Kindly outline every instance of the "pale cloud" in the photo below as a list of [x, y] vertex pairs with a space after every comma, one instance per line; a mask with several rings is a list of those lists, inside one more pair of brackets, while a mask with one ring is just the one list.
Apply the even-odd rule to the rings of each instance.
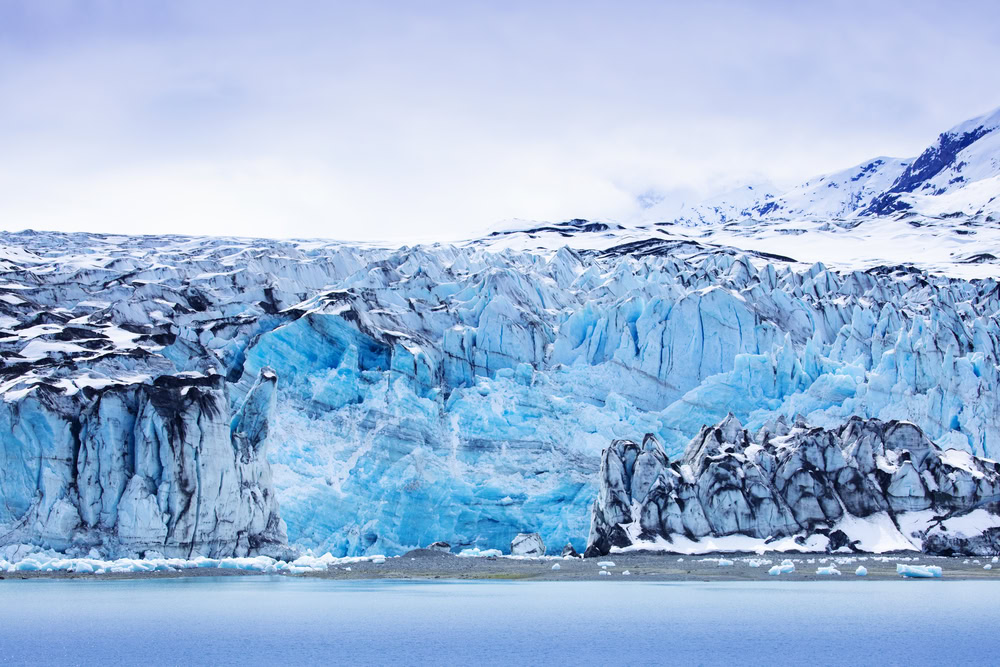
[[697, 8], [661, 3], [402, 3], [210, 2], [140, 3], [113, 1], [82, 3], [44, 1], [0, 4], [0, 227], [81, 230], [402, 239], [458, 238], [506, 218], [626, 217], [634, 213], [639, 195], [665, 192], [695, 197], [748, 180], [790, 182], [882, 154], [913, 155], [948, 126], [1000, 104], [1000, 41], [995, 30], [1000, 14], [993, 3], [700, 3]]

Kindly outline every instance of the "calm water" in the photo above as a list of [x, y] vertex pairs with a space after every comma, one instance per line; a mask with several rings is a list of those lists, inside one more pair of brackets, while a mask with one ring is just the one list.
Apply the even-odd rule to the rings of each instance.
[[687, 583], [665, 584], [628, 581], [530, 583], [338, 582], [259, 577], [126, 581], [0, 580], [0, 662], [18, 664], [423, 664], [751, 664], [996, 664], [1000, 657], [1000, 584], [993, 582], [931, 581], [882, 581]]

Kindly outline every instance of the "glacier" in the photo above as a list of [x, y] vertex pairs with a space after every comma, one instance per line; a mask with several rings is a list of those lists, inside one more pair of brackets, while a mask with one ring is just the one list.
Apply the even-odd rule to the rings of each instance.
[[[2, 235], [4, 274], [0, 289], [3, 419], [2, 540], [62, 548], [104, 548], [111, 556], [151, 549], [187, 556], [248, 555], [281, 543], [285, 524], [289, 543], [341, 556], [397, 552], [443, 539], [460, 548], [505, 549], [519, 532], [538, 532], [547, 544], [585, 543], [601, 451], [613, 440], [653, 432], [670, 453], [679, 453], [698, 430], [731, 412], [753, 429], [778, 416], [834, 428], [852, 416], [913, 421], [936, 442], [984, 457], [997, 453], [998, 290], [996, 281], [950, 278], [902, 265], [847, 271], [770, 259], [730, 248], [654, 239], [593, 250], [492, 248], [488, 242], [389, 249], [336, 243], [9, 233]], [[207, 523], [184, 507], [194, 499], [212, 513]], [[207, 478], [227, 486], [209, 498]], [[245, 508], [235, 500], [237, 491], [253, 501]]]
[[1000, 240], [996, 219], [1000, 112], [956, 126], [915, 159], [878, 158], [778, 194], [740, 193], [738, 206], [706, 205], [695, 218], [680, 215], [635, 225], [583, 220], [511, 225], [465, 241], [400, 247], [330, 241], [0, 232], [0, 546], [26, 544], [79, 556], [134, 558], [147, 552], [183, 559], [267, 557], [289, 561], [300, 550], [328, 551], [338, 557], [399, 553], [441, 541], [471, 553], [507, 548], [518, 533], [537, 533], [545, 544], [584, 545], [603, 452], [609, 442], [651, 433], [672, 458], [704, 427], [732, 415], [752, 433], [781, 419], [836, 430], [853, 418], [911, 422], [941, 448], [985, 458], [1000, 456], [1000, 285], [996, 277]]

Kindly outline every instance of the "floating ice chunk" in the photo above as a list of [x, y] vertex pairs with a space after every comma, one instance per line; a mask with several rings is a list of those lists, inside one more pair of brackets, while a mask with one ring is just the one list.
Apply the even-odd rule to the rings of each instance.
[[551, 569], [554, 570], [560, 570], [561, 568], [560, 564], [558, 563], [556, 563], [552, 565]]
[[606, 576], [610, 576], [610, 574], [608, 571], [604, 570], [600, 570], [598, 573], [600, 575]]
[[992, 568], [992, 564], [987, 564], [982, 568], [985, 570], [991, 570]]
[[1000, 557], [994, 556], [991, 561], [991, 562], [995, 564], [999, 562], [1000, 562]]
[[498, 557], [502, 555], [502, 552], [498, 549], [488, 549], [482, 550], [478, 548], [465, 548], [457, 556], [464, 557]]
[[722, 567], [729, 566], [733, 566], [734, 562], [731, 560], [721, 558], [719, 559], [718, 560], [718, 566]]
[[629, 570], [624, 570], [622, 573], [623, 576], [630, 576], [631, 574]]
[[371, 558], [371, 562], [374, 564], [384, 564], [386, 561], [386, 557], [383, 555], [377, 555]]
[[840, 576], [841, 572], [834, 566], [832, 565], [817, 568], [816, 574], [823, 576]]
[[868, 572], [867, 570], [864, 566], [860, 566], [856, 569], [855, 574], [858, 576], [867, 576]]
[[791, 560], [785, 559], [780, 565], [776, 565], [769, 569], [768, 574], [774, 576], [791, 573], [795, 571], [795, 565]]
[[612, 561], [601, 561], [596, 564], [602, 568], [607, 567], [615, 567], [615, 563]]
[[942, 571], [941, 567], [937, 566], [910, 565], [898, 563], [896, 569], [898, 574], [905, 577], [918, 578], [938, 578], [942, 576]]

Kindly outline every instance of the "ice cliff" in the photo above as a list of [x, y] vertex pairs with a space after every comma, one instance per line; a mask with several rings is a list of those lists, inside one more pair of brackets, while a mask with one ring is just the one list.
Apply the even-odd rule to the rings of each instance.
[[20, 399], [0, 403], [2, 493], [0, 538], [5, 543], [26, 543], [73, 552], [85, 552], [93, 548], [112, 553], [156, 553], [170, 557], [216, 557], [287, 553], [285, 527], [279, 516], [266, 455], [268, 421], [273, 413], [276, 376], [264, 369], [231, 421], [223, 377], [188, 374], [161, 376], [151, 382], [69, 393], [43, 382]]
[[931, 554], [992, 555], [1000, 551], [1000, 463], [972, 456], [968, 451], [938, 448], [912, 423], [855, 418], [836, 429], [813, 428], [800, 421], [791, 426], [780, 416], [752, 436], [732, 414], [715, 426], [702, 428], [678, 459], [671, 461], [654, 435], [648, 434], [641, 443], [617, 439], [604, 451], [600, 471], [600, 491], [594, 503], [587, 555], [604, 555], [616, 548], [644, 548], [681, 551], [774, 549], [884, 551], [915, 548]]
[[985, 457], [1000, 452], [998, 381], [1000, 285], [994, 278], [969, 280], [934, 274], [909, 264], [827, 267], [708, 241], [678, 240], [644, 232], [634, 239], [606, 225], [572, 221], [537, 230], [492, 235], [463, 244], [387, 248], [330, 242], [16, 233], [0, 233], [0, 543], [29, 542], [64, 548], [98, 546], [110, 555], [148, 550], [209, 555], [263, 552], [287, 540], [292, 545], [346, 555], [395, 552], [445, 539], [455, 547], [506, 548], [519, 532], [538, 532], [546, 544], [585, 543], [602, 451], [611, 440], [652, 432], [672, 457], [702, 428], [732, 413], [754, 431], [780, 416], [834, 429], [853, 416], [913, 422], [941, 446]]

